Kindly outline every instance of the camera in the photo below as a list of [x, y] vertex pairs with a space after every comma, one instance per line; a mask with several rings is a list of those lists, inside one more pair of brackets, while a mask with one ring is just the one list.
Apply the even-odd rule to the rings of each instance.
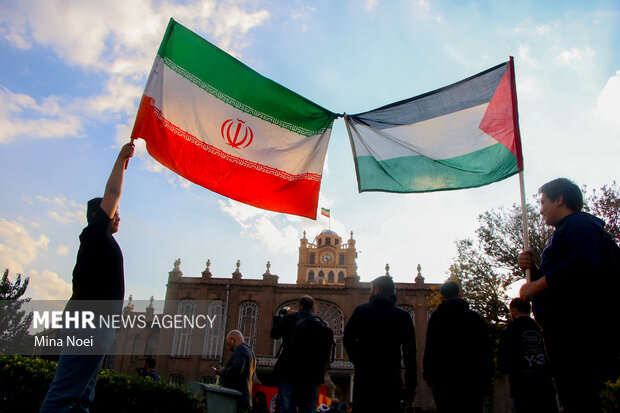
[[290, 307], [288, 306], [283, 307], [278, 313], [281, 317], [282, 316], [287, 315], [290, 309]]

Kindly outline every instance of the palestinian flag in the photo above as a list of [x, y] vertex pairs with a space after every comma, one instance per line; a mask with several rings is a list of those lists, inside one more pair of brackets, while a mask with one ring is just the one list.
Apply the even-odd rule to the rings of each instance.
[[337, 115], [259, 74], [178, 23], [171, 19], [159, 49], [142, 98], [131, 138], [145, 139], [149, 154], [169, 169], [195, 183], [227, 197], [261, 208], [303, 216], [315, 219], [324, 161], [333, 122]]
[[469, 78], [441, 89], [363, 113], [344, 116], [355, 160], [359, 191], [380, 191], [406, 193], [434, 191], [478, 187], [502, 180], [517, 173], [523, 168], [516, 99], [513, 59]]

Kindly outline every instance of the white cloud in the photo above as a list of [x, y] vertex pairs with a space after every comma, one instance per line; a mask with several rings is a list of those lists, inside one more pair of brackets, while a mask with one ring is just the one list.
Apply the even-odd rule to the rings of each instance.
[[580, 63], [585, 60], [594, 57], [595, 53], [590, 47], [580, 48], [573, 47], [567, 50], [562, 50], [557, 57], [557, 59], [561, 64], [566, 65], [570, 65]]
[[378, 4], [378, 0], [366, 0], [365, 5], [364, 5], [367, 10], [373, 10]]
[[267, 211], [228, 199], [225, 201], [219, 201], [220, 209], [236, 221], [241, 227], [241, 236], [247, 236], [257, 240], [267, 247], [270, 252], [294, 252], [297, 247], [300, 232], [298, 228], [290, 223], [286, 224], [284, 219], [275, 212]]
[[65, 257], [67, 256], [69, 252], [69, 248], [67, 246], [63, 245], [59, 245], [56, 251], [57, 254], [62, 256]]
[[106, 74], [109, 78], [100, 94], [67, 102], [56, 96], [50, 96], [39, 102], [25, 94], [11, 92], [4, 88], [0, 90], [0, 143], [8, 142], [19, 136], [34, 138], [51, 138], [80, 135], [84, 118], [104, 119], [103, 114], [116, 113], [132, 118], [144, 84], [144, 76], [148, 73], [170, 15], [184, 25], [209, 37], [222, 48], [237, 56], [247, 44], [246, 35], [253, 28], [263, 24], [271, 17], [267, 9], [249, 12], [229, 3], [219, 4], [213, 0], [190, 1], [186, 5], [167, 1], [136, 0], [129, 2], [110, 0], [92, 1], [70, 0], [59, 2], [40, 0], [31, 0], [26, 2], [11, 2], [4, 5], [0, 18], [0, 35], [19, 49], [29, 49], [36, 45], [48, 48], [69, 65]]
[[49, 238], [41, 233], [37, 239], [33, 238], [22, 224], [14, 221], [8, 221], [4, 218], [0, 218], [0, 266], [3, 268], [9, 268], [12, 273], [24, 273], [24, 267], [32, 263], [37, 257], [40, 251], [47, 249], [49, 242]]
[[49, 204], [52, 209], [48, 211], [48, 215], [55, 220], [62, 223], [70, 223], [75, 222], [85, 224], [86, 222], [86, 206], [78, 203], [72, 200], [68, 200], [64, 197], [60, 195], [49, 198], [41, 196], [37, 196], [38, 201], [45, 204]]
[[11, 141], [18, 136], [26, 136], [32, 138], [55, 138], [65, 136], [78, 136], [81, 129], [81, 120], [74, 114], [68, 113], [61, 109], [62, 103], [59, 97], [50, 96], [39, 103], [29, 95], [18, 93], [14, 93], [4, 87], [0, 87], [0, 143], [5, 143]]
[[609, 79], [597, 99], [594, 113], [597, 118], [609, 126], [608, 130], [620, 131], [620, 69], [616, 74]]
[[40, 272], [35, 270], [32, 270], [27, 274], [30, 279], [26, 295], [36, 300], [65, 300], [71, 297], [72, 291], [72, 287], [70, 283], [58, 277], [56, 273], [46, 270]]

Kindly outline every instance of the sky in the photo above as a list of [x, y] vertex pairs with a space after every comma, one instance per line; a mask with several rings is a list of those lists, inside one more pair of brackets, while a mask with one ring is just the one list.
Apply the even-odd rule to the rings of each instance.
[[[421, 0], [304, 1], [34, 0], [22, 1], [0, 0], [0, 247], [0, 266], [30, 279], [27, 295], [35, 299], [67, 299], [71, 293], [71, 275], [85, 218], [86, 200], [101, 195], [119, 149], [129, 138], [144, 85], [170, 16], [265, 76], [336, 113], [359, 113], [440, 88], [478, 73], [514, 57], [525, 172], [525, 192], [530, 198], [544, 182], [563, 176], [594, 189], [617, 179], [620, 171], [620, 6], [618, 0], [566, 1], [443, 1]], [[126, 297], [164, 299], [168, 273], [178, 257], [185, 276], [199, 277], [209, 259], [215, 277], [230, 277], [238, 259], [243, 278], [261, 278], [268, 260], [282, 284], [296, 281], [299, 240], [305, 230], [310, 240], [329, 226], [347, 241], [352, 232], [358, 249], [358, 274], [363, 282], [384, 274], [386, 263], [396, 282], [413, 282], [419, 263], [427, 282], [442, 283], [456, 254], [455, 240], [475, 237], [479, 214], [491, 209], [507, 208], [520, 201], [518, 176], [477, 189], [418, 194], [358, 193], [352, 154], [344, 124], [341, 118], [334, 123], [323, 174], [319, 207], [331, 208], [331, 221], [319, 215], [317, 220], [271, 212], [239, 203], [188, 182], [158, 164], [146, 153], [144, 141], [137, 141], [136, 153], [127, 170], [119, 210], [122, 221], [116, 237], [125, 257]]]

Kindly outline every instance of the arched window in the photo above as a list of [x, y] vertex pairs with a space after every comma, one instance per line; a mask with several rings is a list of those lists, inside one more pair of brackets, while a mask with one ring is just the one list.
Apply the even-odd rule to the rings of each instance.
[[318, 240], [318, 246], [320, 247], [322, 244], [322, 240], [320, 237]]
[[415, 326], [415, 311], [413, 306], [404, 304], [397, 306], [404, 310], [408, 312]]
[[224, 325], [223, 327], [224, 312], [222, 300], [211, 300], [208, 305], [207, 310], [207, 316], [214, 320], [213, 321], [212, 325], [205, 329], [205, 336], [203, 350], [203, 358], [219, 358], [222, 354], [224, 339]]
[[238, 329], [243, 335], [247, 344], [253, 349], [255, 348], [256, 340], [259, 308], [257, 303], [252, 301], [241, 302], [239, 310]]
[[343, 254], [339, 254], [339, 265], [345, 265], [345, 255]]
[[334, 283], [335, 281], [335, 275], [334, 271], [329, 271], [328, 276], [328, 282], [330, 283]]
[[338, 276], [338, 282], [345, 282], [345, 275], [343, 271], [339, 271]]
[[314, 282], [315, 280], [315, 274], [313, 270], [311, 270], [308, 272], [307, 281], [310, 282]]
[[327, 237], [325, 240], [326, 245], [330, 246], [331, 244], [331, 238]]
[[144, 355], [147, 356], [152, 356], [155, 354], [158, 341], [158, 334], [154, 332], [151, 332], [147, 338], [144, 351]]
[[[192, 329], [190, 325], [185, 326], [185, 322], [183, 326], [184, 327], [175, 329], [173, 337], [173, 343], [171, 355], [173, 357], [189, 357], [191, 348]], [[179, 302], [177, 310], [177, 315], [185, 316], [193, 318], [195, 311], [195, 303], [191, 300], [183, 300]]]
[[309, 264], [315, 264], [315, 255], [314, 253], [310, 253], [309, 256]]
[[141, 339], [140, 334], [137, 334], [134, 339], [132, 350], [132, 353], [131, 360], [137, 360], [138, 357], [140, 357], [140, 349]]
[[324, 271], [320, 270], [322, 271], [319, 271], [318, 276], [318, 281], [320, 284], [324, 282], [325, 278], [325, 276]]

